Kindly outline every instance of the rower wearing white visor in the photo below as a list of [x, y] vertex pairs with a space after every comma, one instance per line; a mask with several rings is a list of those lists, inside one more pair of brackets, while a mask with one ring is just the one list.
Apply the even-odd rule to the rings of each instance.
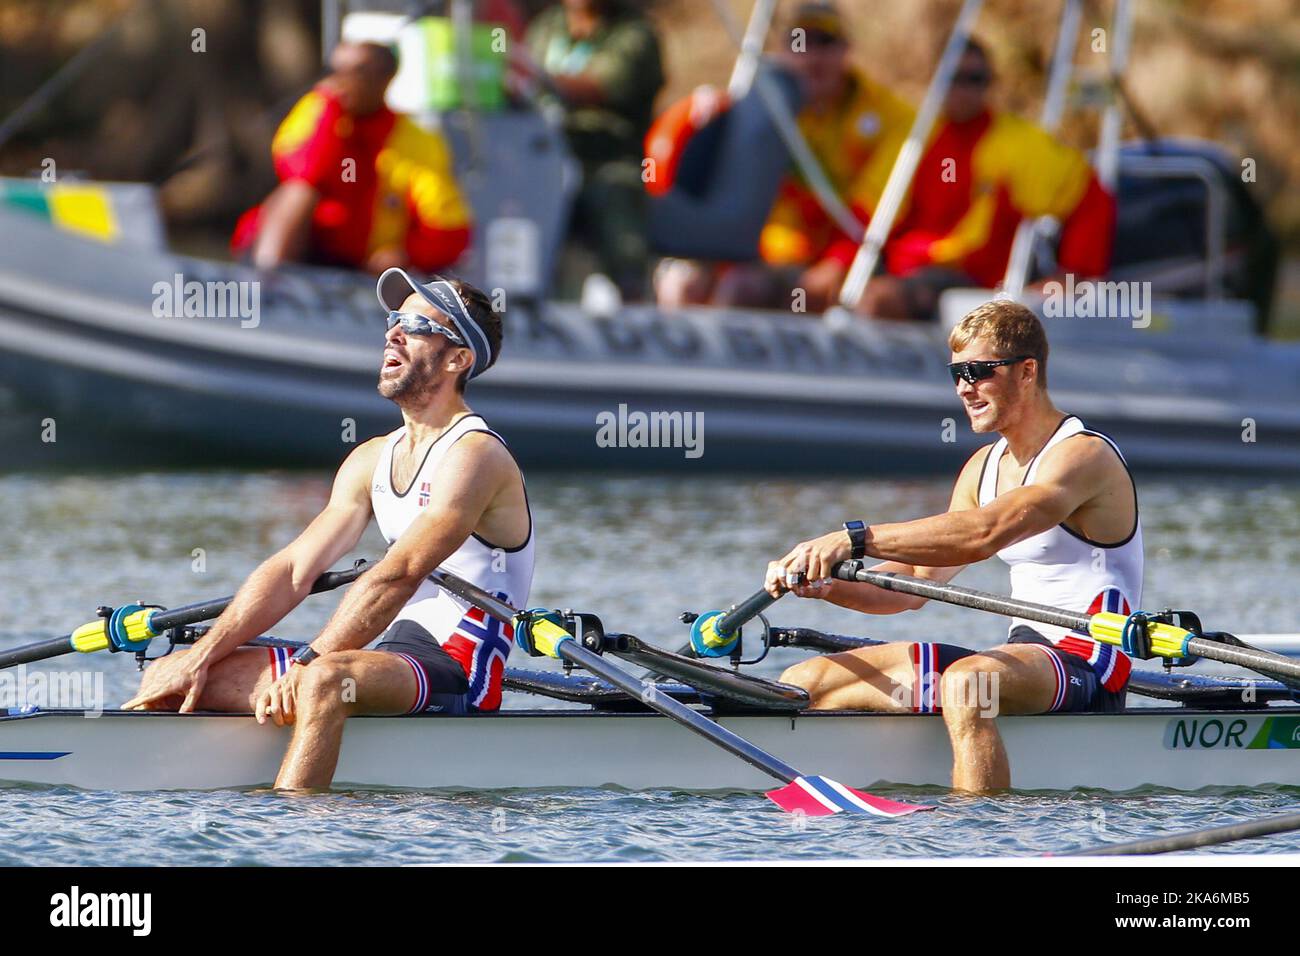
[[[357, 714], [490, 711], [498, 708], [513, 631], [432, 584], [428, 575], [441, 568], [517, 606], [527, 606], [534, 564], [534, 532], [522, 474], [503, 440], [465, 402], [466, 385], [493, 366], [501, 348], [502, 321], [482, 292], [461, 280], [441, 278], [421, 283], [401, 269], [388, 269], [378, 279], [377, 294], [388, 323], [377, 390], [402, 412], [402, 427], [361, 444], [339, 467], [327, 505], [297, 538], [257, 567], [208, 634], [187, 653], [173, 654], [152, 664], [129, 708], [255, 712], [259, 721], [293, 725], [293, 735], [275, 783], [279, 789], [307, 789], [328, 786], [335, 771], [346, 718]], [[372, 516], [389, 545], [386, 555], [351, 587], [323, 631], [298, 652], [240, 646], [271, 629], [308, 595], [312, 581], [357, 545]]]

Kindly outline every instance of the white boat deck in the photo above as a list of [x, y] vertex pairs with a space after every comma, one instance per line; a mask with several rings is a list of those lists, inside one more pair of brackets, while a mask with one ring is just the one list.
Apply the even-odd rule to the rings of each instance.
[[[364, 717], [349, 720], [335, 783], [418, 789], [453, 788], [485, 789], [617, 786], [632, 789], [769, 789], [772, 779], [665, 718], [650, 713], [610, 714], [590, 711], [538, 710], [468, 716]], [[1017, 789], [1097, 788], [1118, 791], [1149, 785], [1186, 790], [1210, 786], [1300, 785], [1300, 707], [1274, 707], [1254, 712], [1199, 711], [1181, 707], [1152, 707], [1117, 714], [1053, 715], [999, 718]], [[186, 715], [109, 711], [95, 718], [78, 711], [56, 711], [0, 719], [0, 779], [106, 790], [206, 789], [265, 785], [274, 779], [290, 732], [242, 715]], [[718, 717], [723, 725], [808, 773], [825, 774], [856, 787], [883, 783], [948, 786], [951, 754], [941, 717], [852, 713], [809, 713], [798, 716], [747, 715]]]

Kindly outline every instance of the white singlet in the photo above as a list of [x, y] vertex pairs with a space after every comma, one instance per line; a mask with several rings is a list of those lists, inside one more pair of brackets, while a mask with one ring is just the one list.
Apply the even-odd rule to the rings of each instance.
[[[1122, 541], [1106, 544], [1091, 540], [1061, 524], [1000, 550], [997, 555], [1010, 567], [1011, 597], [1084, 613], [1107, 611], [1129, 614], [1140, 602], [1143, 579], [1143, 544], [1140, 518], [1136, 513], [1136, 493], [1134, 489], [1135, 515], [1132, 531]], [[1067, 416], [1031, 462], [1021, 485], [1033, 484], [1041, 459], [1051, 448], [1076, 434], [1097, 436], [1107, 442], [1124, 463], [1124, 459], [1114, 441], [1102, 433], [1088, 429], [1077, 416]], [[1004, 437], [991, 448], [981, 473], [978, 501], [981, 507], [992, 501], [997, 493], [999, 464], [1008, 444]], [[1063, 628], [1016, 619], [1012, 619], [1011, 628], [1027, 625], [1055, 644], [1072, 633]]]
[[[477, 608], [426, 579], [393, 621], [411, 620], [425, 629], [465, 670], [469, 683], [468, 702], [479, 709], [494, 709], [500, 702], [501, 681], [513, 636], [511, 628], [487, 616]], [[506, 443], [475, 413], [460, 418], [430, 445], [408, 488], [398, 492], [392, 481], [392, 452], [405, 434], [405, 425], [388, 435], [374, 472], [371, 493], [372, 507], [381, 533], [390, 545], [398, 539], [431, 501], [434, 475], [448, 450], [465, 435], [479, 431]], [[503, 548], [472, 533], [439, 567], [493, 594], [516, 608], [526, 608], [534, 569], [534, 531], [530, 518], [526, 542], [514, 548]]]

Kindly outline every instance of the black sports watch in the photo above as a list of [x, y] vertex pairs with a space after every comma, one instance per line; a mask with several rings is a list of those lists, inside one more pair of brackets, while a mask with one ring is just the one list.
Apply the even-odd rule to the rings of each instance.
[[857, 519], [844, 522], [843, 527], [849, 536], [851, 544], [851, 558], [855, 560], [866, 558], [866, 524], [862, 521]]
[[290, 665], [308, 665], [320, 656], [309, 644], [301, 647], [290, 657]]

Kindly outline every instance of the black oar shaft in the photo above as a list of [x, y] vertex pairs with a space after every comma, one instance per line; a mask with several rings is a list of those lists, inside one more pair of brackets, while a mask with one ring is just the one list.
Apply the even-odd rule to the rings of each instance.
[[1187, 850], [1300, 830], [1300, 814], [1288, 814], [1245, 823], [1235, 824], [1168, 836], [1091, 848], [1062, 854], [1068, 856], [1146, 855]]
[[[220, 616], [234, 599], [234, 594], [226, 597], [183, 606], [156, 613], [151, 620], [154, 631], [160, 632], [169, 628], [202, 622]], [[360, 561], [350, 569], [325, 571], [312, 584], [309, 593], [314, 594], [325, 592], [351, 583], [372, 566], [370, 562]]]
[[557, 650], [564, 659], [582, 666], [611, 684], [640, 699], [648, 706], [702, 736], [765, 773], [785, 783], [791, 783], [801, 775], [796, 769], [762, 750], [702, 714], [655, 690], [654, 686], [631, 675], [573, 641], [562, 641]]
[[[168, 629], [206, 621], [220, 616], [234, 599], [233, 595], [157, 612], [149, 619], [154, 633], [161, 633]], [[41, 661], [77, 651], [70, 635], [26, 645], [0, 653], [0, 668]], [[309, 590], [313, 594], [334, 589], [352, 582], [372, 566], [370, 562], [360, 561], [351, 568], [339, 571], [328, 571], [320, 575]]]
[[58, 656], [73, 650], [69, 636], [59, 637], [26, 645], [0, 653], [0, 668], [9, 667], [43, 660]]
[[837, 579], [867, 583], [888, 590], [936, 600], [951, 604], [1068, 628], [1087, 630], [1090, 620], [1088, 615], [1069, 612], [1049, 606], [1010, 598], [988, 592], [931, 581], [892, 572], [879, 572], [864, 568], [860, 562], [846, 560], [835, 567], [834, 574]]
[[778, 598], [773, 596], [764, 590], [760, 590], [741, 602], [717, 620], [715, 627], [720, 635], [729, 636], [772, 605]]
[[1300, 661], [1259, 648], [1236, 646], [1208, 639], [1194, 637], [1188, 641], [1187, 647], [1190, 654], [1219, 662], [1231, 664], [1262, 672], [1276, 675], [1292, 682], [1300, 680]]
[[[780, 781], [789, 784], [801, 775], [796, 769], [762, 750], [702, 714], [656, 690], [653, 684], [637, 678], [584, 647], [576, 640], [560, 641], [557, 651], [564, 660], [583, 667], [612, 685], [639, 699], [652, 709], [684, 726]], [[436, 570], [428, 577], [442, 588], [481, 608], [504, 623], [513, 623], [517, 611], [509, 605], [474, 585], [446, 572]]]
[[[926, 580], [896, 573], [870, 570], [857, 561], [845, 561], [836, 566], [833, 574], [837, 579], [867, 583], [884, 589], [940, 601], [946, 603], [1025, 619], [1088, 633], [1091, 616], [1031, 602], [1014, 599], [978, 590]], [[1300, 662], [1264, 649], [1228, 644], [1202, 637], [1191, 637], [1187, 643], [1188, 654], [1211, 660], [1237, 665], [1292, 681], [1300, 681]]]
[[804, 648], [831, 653], [836, 653], [883, 645], [885, 641], [862, 637], [827, 633], [810, 628], [798, 627], [773, 627], [770, 631], [771, 646], [782, 647]]

